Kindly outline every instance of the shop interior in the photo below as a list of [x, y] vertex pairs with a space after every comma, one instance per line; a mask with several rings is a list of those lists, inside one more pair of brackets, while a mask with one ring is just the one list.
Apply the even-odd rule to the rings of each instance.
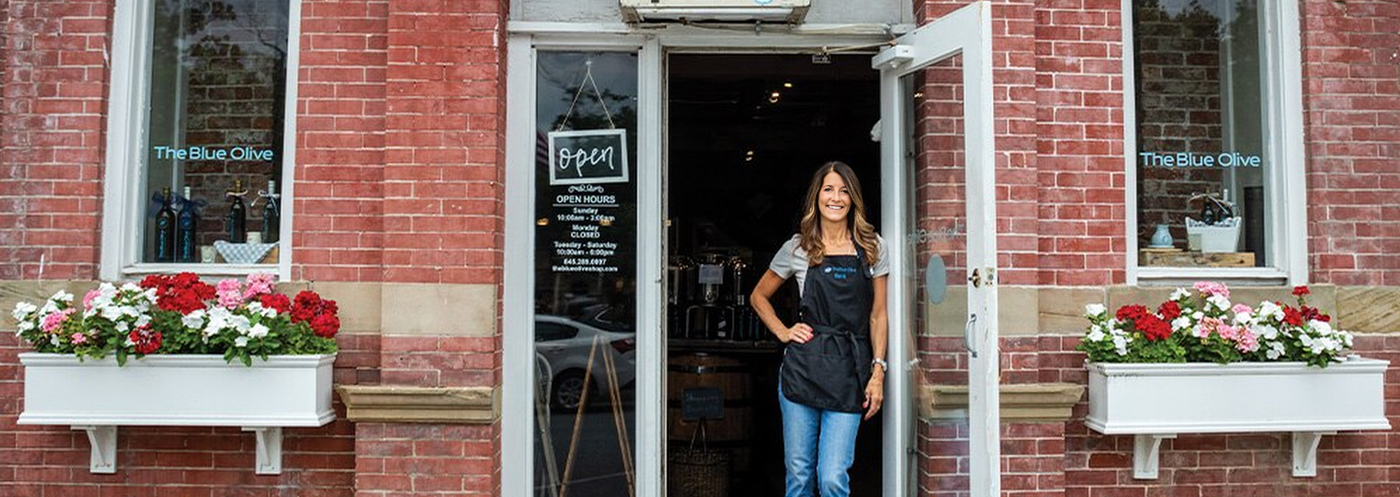
[[[777, 398], [777, 379], [783, 346], [762, 325], [749, 307], [748, 296], [780, 246], [797, 231], [806, 189], [814, 170], [830, 159], [849, 163], [860, 177], [869, 220], [879, 227], [879, 149], [871, 134], [879, 119], [878, 73], [870, 69], [868, 55], [676, 54], [668, 60], [667, 198], [668, 474], [670, 496], [724, 494], [693, 491], [727, 484], [730, 495], [782, 495], [784, 479], [782, 429]], [[876, 496], [881, 492], [881, 415], [861, 425], [852, 477], [852, 496]], [[795, 281], [788, 281], [772, 299], [781, 318], [791, 325], [797, 313], [798, 293]]]

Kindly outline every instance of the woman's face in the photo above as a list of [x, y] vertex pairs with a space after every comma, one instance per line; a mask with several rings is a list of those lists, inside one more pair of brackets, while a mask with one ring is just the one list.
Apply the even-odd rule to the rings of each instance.
[[825, 176], [817, 201], [817, 208], [825, 219], [832, 222], [843, 222], [847, 219], [851, 202], [850, 195], [844, 180], [838, 173], [832, 171]]

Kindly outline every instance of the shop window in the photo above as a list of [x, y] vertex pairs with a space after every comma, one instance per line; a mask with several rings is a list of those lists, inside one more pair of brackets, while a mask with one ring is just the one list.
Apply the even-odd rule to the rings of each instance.
[[118, 43], [130, 43], [130, 60], [114, 60], [114, 76], [112, 124], [107, 137], [118, 154], [108, 154], [109, 170], [122, 169], [108, 178], [107, 194], [122, 198], [104, 225], [104, 276], [110, 277], [111, 264], [120, 268], [121, 275], [174, 269], [214, 272], [266, 271], [284, 257], [287, 220], [283, 215], [288, 184], [283, 172], [290, 163], [286, 152], [291, 4], [286, 0], [147, 0], [135, 1], [136, 15], [118, 15]]
[[[1288, 178], [1301, 159], [1283, 147], [1291, 132], [1281, 122], [1289, 92], [1283, 91], [1289, 77], [1278, 41], [1288, 37], [1274, 35], [1267, 27], [1273, 8], [1266, 0], [1132, 0], [1132, 80], [1135, 87], [1135, 151], [1132, 159], [1136, 174], [1136, 231], [1139, 268], [1177, 267], [1218, 269], [1233, 268], [1272, 268], [1275, 274], [1286, 267], [1285, 256], [1290, 238], [1302, 240], [1300, 231], [1290, 232], [1283, 224], [1284, 214], [1279, 207], [1289, 199]], [[1291, 32], [1296, 44], [1296, 24]]]

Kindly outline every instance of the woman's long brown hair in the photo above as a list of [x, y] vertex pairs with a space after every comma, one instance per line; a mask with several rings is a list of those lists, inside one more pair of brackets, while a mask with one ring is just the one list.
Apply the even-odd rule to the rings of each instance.
[[848, 232], [852, 233], [856, 243], [864, 250], [866, 266], [873, 266], [879, 259], [881, 251], [874, 227], [865, 218], [865, 206], [859, 181], [849, 165], [838, 161], [831, 161], [822, 165], [814, 174], [806, 196], [806, 202], [799, 229], [799, 245], [808, 255], [809, 266], [821, 265], [825, 255], [818, 201], [824, 178], [833, 171], [840, 176], [845, 184], [850, 198], [850, 210], [847, 217]]

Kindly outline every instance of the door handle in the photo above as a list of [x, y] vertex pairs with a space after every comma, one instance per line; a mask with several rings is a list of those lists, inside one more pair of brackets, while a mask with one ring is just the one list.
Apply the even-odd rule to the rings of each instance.
[[963, 337], [964, 339], [964, 349], [970, 353], [971, 357], [976, 358], [978, 357], [978, 353], [973, 346], [972, 336], [974, 332], [975, 324], [977, 320], [977, 316], [975, 313], [970, 315], [966, 323]]

